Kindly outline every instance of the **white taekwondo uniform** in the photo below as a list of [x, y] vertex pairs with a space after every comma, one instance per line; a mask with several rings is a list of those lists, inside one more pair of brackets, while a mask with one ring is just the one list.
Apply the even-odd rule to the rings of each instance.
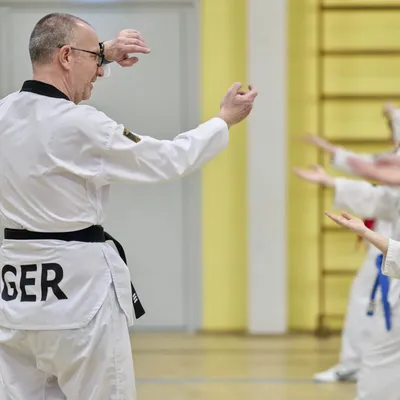
[[[368, 330], [370, 334], [370, 340], [363, 350], [361, 368], [358, 376], [357, 391], [357, 400], [400, 400], [400, 385], [399, 381], [400, 365], [400, 272], [398, 268], [392, 267], [394, 251], [388, 257], [382, 268], [383, 273], [391, 278], [388, 298], [391, 310], [391, 329], [387, 330], [384, 321], [384, 309], [378, 300], [374, 318], [366, 319], [371, 326]], [[392, 221], [391, 234], [393, 239], [400, 240], [400, 189], [386, 186], [376, 186], [368, 182], [343, 178], [335, 178], [335, 184], [334, 207], [339, 210], [347, 210], [363, 218], [375, 218], [386, 221]]]
[[[324, 382], [356, 380], [358, 372], [361, 366], [361, 359], [365, 348], [369, 345], [371, 338], [371, 329], [379, 324], [371, 324], [370, 318], [367, 314], [371, 293], [377, 274], [376, 260], [380, 252], [376, 247], [368, 243], [366, 256], [352, 283], [350, 291], [346, 315], [341, 340], [341, 349], [338, 364], [326, 371], [321, 372], [314, 375], [314, 380], [318, 382]], [[376, 156], [367, 154], [357, 154], [338, 148], [332, 158], [332, 166], [337, 169], [352, 176], [353, 172], [348, 164], [348, 159], [350, 156], [359, 158], [365, 160], [372, 161]], [[385, 236], [390, 236], [392, 232], [392, 221], [379, 220], [375, 220], [374, 231]], [[377, 294], [376, 303], [380, 302], [380, 293]]]
[[86, 105], [76, 105], [55, 87], [36, 81], [25, 81], [21, 91], [11, 94], [0, 101], [0, 214], [5, 231], [5, 238], [0, 253], [0, 372], [11, 400], [63, 400], [131, 400], [136, 398], [133, 366], [128, 328], [134, 321], [130, 275], [127, 266], [114, 247], [107, 243], [101, 226], [104, 220], [104, 209], [109, 197], [110, 186], [113, 182], [152, 183], [179, 178], [202, 166], [225, 149], [228, 143], [228, 127], [221, 118], [213, 118], [194, 129], [179, 135], [171, 141], [133, 134], [98, 110]]

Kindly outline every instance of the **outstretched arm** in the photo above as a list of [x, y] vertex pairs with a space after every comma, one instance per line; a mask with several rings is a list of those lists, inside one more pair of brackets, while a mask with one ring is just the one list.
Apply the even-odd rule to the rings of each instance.
[[355, 174], [363, 178], [376, 181], [391, 186], [400, 186], [400, 156], [396, 155], [386, 155], [379, 158], [374, 162], [367, 162], [351, 157], [349, 158], [349, 162]]
[[376, 218], [391, 221], [396, 220], [399, 216], [400, 189], [391, 188], [386, 186], [375, 186], [369, 182], [353, 180], [344, 178], [335, 178], [334, 208], [339, 209], [346, 209], [364, 218]]
[[328, 212], [324, 213], [332, 220], [340, 226], [346, 229], [353, 231], [380, 250], [384, 256], [384, 260], [382, 266], [382, 272], [387, 275], [393, 278], [400, 279], [400, 242], [394, 240], [381, 235], [367, 228], [361, 219], [355, 217], [347, 213], [343, 213], [340, 215], [336, 215]]
[[350, 175], [354, 175], [354, 171], [349, 163], [349, 158], [356, 158], [363, 161], [373, 162], [377, 156], [373, 154], [362, 154], [356, 153], [340, 147], [336, 146], [327, 140], [318, 136], [310, 135], [304, 138], [305, 142], [314, 146], [330, 154], [333, 167], [340, 171]]
[[59, 161], [63, 168], [80, 169], [82, 176], [93, 181], [98, 186], [108, 185], [114, 182], [123, 181], [129, 181], [133, 183], [151, 183], [174, 180], [185, 176], [202, 167], [226, 148], [229, 137], [228, 129], [244, 120], [252, 110], [257, 93], [256, 89], [249, 85], [249, 90], [242, 90], [242, 84], [238, 82], [233, 84], [227, 92], [220, 103], [220, 109], [216, 117], [209, 120], [188, 131], [178, 134], [173, 140], [162, 140], [147, 136], [142, 136], [130, 131], [120, 124], [90, 106], [83, 106], [79, 111], [84, 110], [86, 116], [76, 129], [81, 132], [84, 139], [84, 144], [79, 144], [79, 151], [71, 151], [70, 139], [69, 135], [58, 135], [58, 144], [51, 149], [53, 158]]
[[333, 213], [326, 212], [325, 214], [333, 221], [340, 226], [356, 233], [381, 251], [385, 256], [388, 250], [389, 239], [381, 235], [366, 227], [366, 226], [362, 220], [349, 214], [344, 212], [339, 215], [331, 214]]
[[367, 182], [354, 180], [343, 178], [335, 178], [326, 173], [322, 167], [317, 166], [310, 170], [295, 168], [294, 171], [299, 177], [307, 181], [325, 186], [334, 189], [334, 207], [337, 209], [346, 209], [364, 218], [375, 218], [392, 221], [398, 218], [400, 208], [400, 189], [397, 189], [384, 186], [375, 186]]
[[358, 154], [341, 148], [337, 148], [332, 158], [332, 166], [341, 171], [350, 175], [354, 175], [354, 171], [353, 171], [349, 162], [349, 158], [355, 158], [364, 161], [373, 162], [375, 157], [371, 154]]
[[[350, 159], [355, 159], [367, 162], [373, 162], [383, 154], [373, 155], [375, 154], [363, 154], [355, 153], [344, 148], [336, 146], [326, 139], [316, 135], [309, 135], [304, 138], [305, 142], [314, 146], [330, 154], [333, 167], [350, 175], [357, 175], [357, 172], [353, 170], [352, 166], [349, 162]], [[392, 140], [395, 146], [400, 140], [400, 110], [390, 103], [386, 103], [383, 107], [382, 113], [391, 132]]]

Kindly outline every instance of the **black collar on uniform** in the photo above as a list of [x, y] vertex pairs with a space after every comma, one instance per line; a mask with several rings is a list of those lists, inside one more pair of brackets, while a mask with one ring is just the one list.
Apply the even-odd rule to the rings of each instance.
[[40, 81], [34, 80], [28, 80], [24, 82], [22, 87], [21, 92], [29, 92], [49, 97], [58, 98], [63, 99], [70, 100], [66, 95], [54, 86]]

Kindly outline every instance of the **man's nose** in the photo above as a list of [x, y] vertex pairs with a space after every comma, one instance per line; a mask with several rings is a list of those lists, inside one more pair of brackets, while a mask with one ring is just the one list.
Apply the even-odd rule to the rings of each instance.
[[97, 76], [99, 77], [103, 77], [105, 73], [104, 72], [104, 67], [102, 66], [100, 67], [98, 67], [97, 70]]

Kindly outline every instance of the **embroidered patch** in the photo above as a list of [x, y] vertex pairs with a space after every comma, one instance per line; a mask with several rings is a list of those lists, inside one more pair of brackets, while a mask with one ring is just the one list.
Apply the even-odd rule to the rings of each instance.
[[124, 136], [125, 136], [136, 143], [140, 142], [142, 140], [137, 136], [135, 135], [125, 128], [123, 132]]

